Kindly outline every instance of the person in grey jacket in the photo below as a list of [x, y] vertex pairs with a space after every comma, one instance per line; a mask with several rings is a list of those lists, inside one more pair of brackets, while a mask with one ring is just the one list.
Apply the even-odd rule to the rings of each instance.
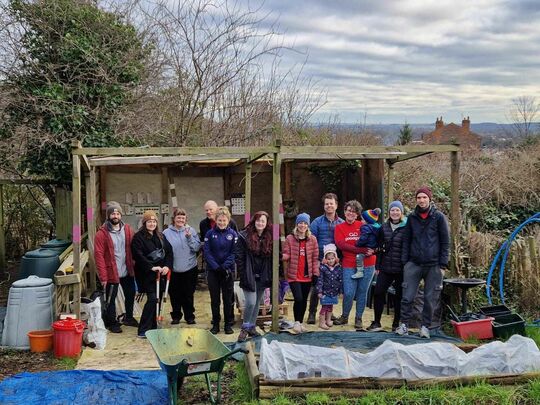
[[409, 216], [404, 231], [401, 257], [401, 261], [404, 265], [403, 276], [403, 295], [401, 305], [401, 324], [396, 330], [397, 335], [408, 335], [408, 321], [412, 318], [413, 304], [421, 280], [424, 279], [424, 299], [420, 337], [430, 338], [430, 328], [434, 309], [435, 299], [440, 295], [436, 293], [442, 289], [443, 271], [448, 267], [449, 247], [450, 240], [447, 219], [432, 203], [432, 191], [427, 187], [422, 187], [415, 192], [417, 207]]
[[174, 260], [173, 271], [171, 275], [171, 281], [169, 292], [171, 300], [172, 310], [171, 314], [172, 320], [171, 324], [179, 324], [183, 315], [187, 324], [195, 324], [194, 294], [198, 278], [197, 253], [201, 246], [201, 242], [195, 229], [187, 224], [187, 214], [185, 210], [181, 208], [176, 208], [173, 213], [172, 224], [162, 233], [172, 246]]

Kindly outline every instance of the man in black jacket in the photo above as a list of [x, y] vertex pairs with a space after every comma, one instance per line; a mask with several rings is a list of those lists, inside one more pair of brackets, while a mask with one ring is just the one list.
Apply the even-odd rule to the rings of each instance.
[[408, 218], [403, 237], [403, 244], [401, 257], [404, 268], [403, 296], [401, 304], [401, 324], [396, 330], [397, 335], [408, 335], [408, 322], [412, 316], [413, 304], [421, 280], [424, 279], [424, 302], [422, 314], [422, 324], [420, 330], [420, 337], [430, 338], [430, 329], [434, 308], [434, 301], [438, 295], [436, 291], [442, 290], [443, 271], [448, 267], [449, 245], [449, 231], [446, 217], [431, 203], [432, 197], [432, 191], [427, 187], [422, 187], [415, 192], [417, 206]]

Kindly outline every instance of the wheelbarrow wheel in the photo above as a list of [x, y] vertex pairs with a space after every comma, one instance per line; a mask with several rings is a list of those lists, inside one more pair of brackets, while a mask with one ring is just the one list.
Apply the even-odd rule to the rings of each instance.
[[217, 388], [215, 397], [213, 394], [211, 384], [209, 373], [206, 373], [205, 376], [210, 398], [210, 402], [213, 404], [219, 404], [221, 400], [221, 372], [217, 372], [217, 380], [216, 384]]

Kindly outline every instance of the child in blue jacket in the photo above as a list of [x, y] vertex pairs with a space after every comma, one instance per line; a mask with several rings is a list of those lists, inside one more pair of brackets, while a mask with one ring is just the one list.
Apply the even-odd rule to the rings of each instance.
[[[381, 213], [381, 208], [374, 208], [376, 209], [363, 211], [361, 215], [364, 221], [360, 228], [360, 236], [356, 243], [356, 247], [362, 247], [374, 249], [377, 247], [377, 238], [380, 226], [381, 225], [377, 222]], [[350, 278], [357, 279], [364, 277], [364, 254], [357, 254], [356, 259], [356, 267], [357, 271]]]
[[229, 227], [231, 215], [227, 207], [221, 207], [217, 210], [215, 227], [206, 233], [204, 241], [204, 254], [207, 264], [207, 278], [211, 301], [212, 319], [212, 327], [210, 331], [213, 335], [219, 333], [220, 329], [220, 294], [223, 298], [224, 328], [225, 334], [234, 334], [232, 327], [234, 320], [233, 304], [234, 302], [234, 281], [235, 259], [234, 250], [238, 237], [237, 233]]

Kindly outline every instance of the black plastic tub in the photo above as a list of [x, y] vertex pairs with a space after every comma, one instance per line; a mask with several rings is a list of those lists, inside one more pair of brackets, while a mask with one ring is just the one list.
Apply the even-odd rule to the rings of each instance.
[[503, 315], [507, 315], [511, 314], [512, 311], [505, 305], [497, 305], [493, 306], [489, 306], [481, 307], [480, 310], [481, 313], [487, 316], [495, 317]]
[[492, 323], [494, 335], [497, 338], [506, 339], [515, 334], [526, 336], [525, 331], [525, 321], [519, 314], [513, 313], [503, 315], [496, 316]]

